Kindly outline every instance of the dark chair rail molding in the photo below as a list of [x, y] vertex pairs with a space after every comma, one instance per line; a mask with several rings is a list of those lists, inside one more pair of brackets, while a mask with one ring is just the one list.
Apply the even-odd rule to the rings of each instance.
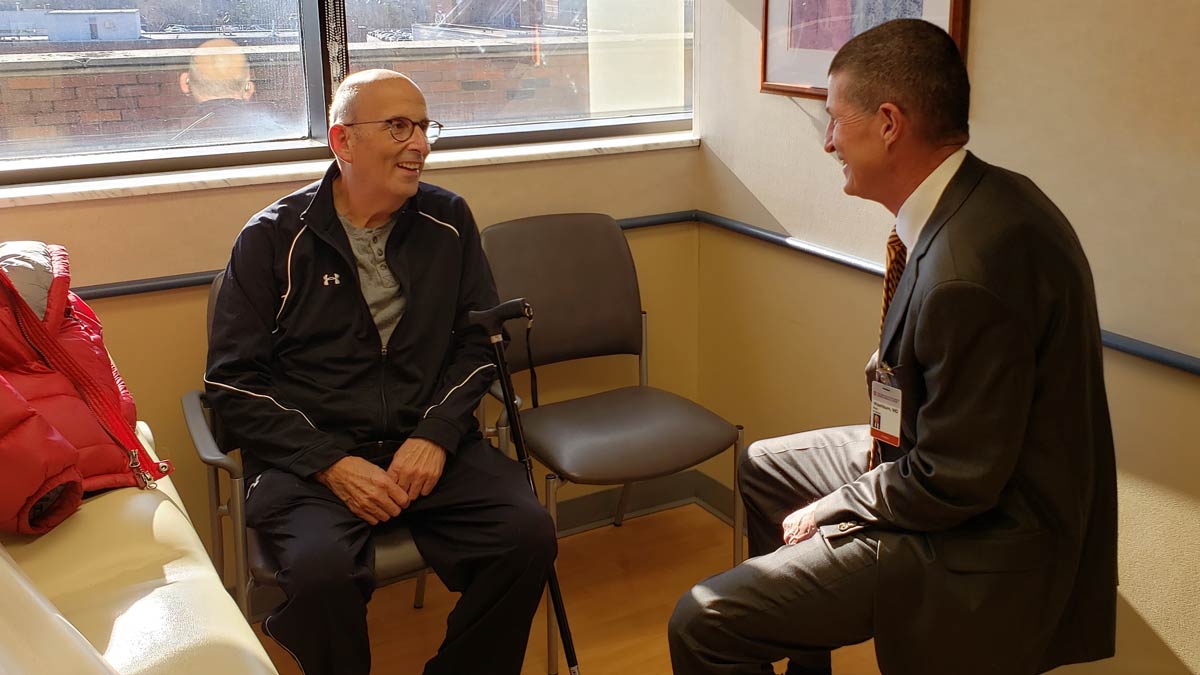
[[[662, 225], [692, 222], [699, 222], [718, 227], [770, 243], [798, 251], [882, 277], [885, 271], [881, 265], [746, 223], [699, 210], [688, 210], [618, 220], [622, 228], [627, 230]], [[218, 270], [208, 271], [80, 287], [74, 290], [81, 297], [87, 300], [210, 285]], [[1102, 331], [1103, 343], [1106, 347], [1195, 375], [1200, 375], [1200, 357], [1175, 351], [1150, 343], [1108, 331]]]
[[152, 278], [86, 286], [72, 289], [77, 295], [85, 300], [123, 296], [177, 289], [210, 285], [220, 270], [209, 271], [157, 277]]

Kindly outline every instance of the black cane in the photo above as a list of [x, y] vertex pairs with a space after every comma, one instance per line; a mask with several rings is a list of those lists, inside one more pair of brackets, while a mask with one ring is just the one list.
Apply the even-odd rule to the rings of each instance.
[[[500, 304], [488, 310], [470, 311], [468, 315], [469, 321], [484, 328], [493, 347], [495, 359], [499, 372], [499, 379], [510, 424], [510, 433], [518, 460], [525, 465], [530, 486], [536, 497], [537, 493], [531, 460], [526, 449], [519, 411], [516, 405], [513, 387], [503, 348], [503, 325], [505, 321], [523, 316], [532, 321], [533, 313], [532, 307], [521, 297]], [[570, 675], [579, 675], [578, 662], [555, 569], [552, 565], [548, 580], [548, 586]]]

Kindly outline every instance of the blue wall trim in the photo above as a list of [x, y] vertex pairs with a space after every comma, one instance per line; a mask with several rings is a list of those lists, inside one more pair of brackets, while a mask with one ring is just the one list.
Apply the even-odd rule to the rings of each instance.
[[1112, 349], [1153, 361], [1157, 363], [1196, 375], [1200, 375], [1200, 358], [1172, 350], [1150, 343], [1108, 331], [1102, 330], [1103, 344]]
[[86, 300], [114, 297], [200, 286], [208, 286], [219, 272], [215, 271], [200, 272], [88, 286], [72, 289], [78, 296]]
[[[718, 227], [882, 277], [885, 269], [881, 265], [766, 229], [699, 210], [689, 210], [618, 220], [622, 229], [628, 230], [667, 224], [698, 222]], [[218, 271], [209, 271], [81, 287], [74, 290], [78, 295], [87, 300], [209, 285]], [[1102, 331], [1103, 344], [1112, 349], [1195, 375], [1200, 375], [1200, 358], [1108, 331]]]
[[[626, 219], [618, 221], [623, 229], [635, 229], [649, 226], [690, 221], [700, 222], [725, 229], [773, 244], [792, 249], [882, 277], [885, 272], [883, 265], [852, 256], [776, 232], [700, 210], [693, 210]], [[1200, 375], [1200, 358], [1165, 348], [1157, 345], [1104, 330], [1102, 334], [1102, 341], [1106, 347], [1195, 375]]]

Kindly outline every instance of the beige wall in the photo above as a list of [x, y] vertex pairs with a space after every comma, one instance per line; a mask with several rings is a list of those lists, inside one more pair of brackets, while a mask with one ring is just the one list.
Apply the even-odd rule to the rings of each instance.
[[[299, 182], [44, 205], [0, 209], [0, 240], [36, 239], [68, 245], [72, 255], [73, 283], [79, 286], [224, 268], [232, 242], [247, 219], [268, 204], [305, 183]], [[695, 160], [696, 150], [686, 149], [486, 167], [437, 170], [426, 174], [425, 179], [467, 196], [480, 226], [522, 216], [567, 211], [600, 211], [620, 218], [695, 208], [700, 170]]]

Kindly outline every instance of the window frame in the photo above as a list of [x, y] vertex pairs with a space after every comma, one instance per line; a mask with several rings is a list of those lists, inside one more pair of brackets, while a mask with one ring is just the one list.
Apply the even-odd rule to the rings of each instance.
[[[324, 122], [334, 89], [347, 76], [349, 57], [344, 0], [299, 0], [301, 61], [303, 66], [309, 129], [306, 139], [113, 152], [78, 155], [7, 159], [0, 163], [0, 185], [17, 185], [133, 176], [141, 174], [225, 168], [334, 158], [327, 144], [327, 127]], [[689, 111], [663, 113], [447, 128], [435, 147], [439, 150], [472, 149], [655, 134], [694, 129], [695, 86]], [[696, 40], [694, 26], [691, 40]]]

